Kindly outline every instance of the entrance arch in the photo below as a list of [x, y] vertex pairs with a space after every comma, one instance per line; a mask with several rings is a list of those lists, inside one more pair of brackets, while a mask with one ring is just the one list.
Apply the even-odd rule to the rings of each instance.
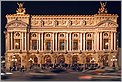
[[13, 55], [10, 57], [11, 61], [11, 65], [9, 66], [16, 68], [13, 70], [18, 70], [21, 66], [21, 57], [18, 55]]
[[51, 56], [50, 55], [46, 55], [44, 58], [46, 64], [51, 64]]
[[57, 62], [58, 64], [63, 63], [65, 63], [65, 59], [64, 55], [60, 55], [59, 57], [58, 55]]
[[108, 66], [108, 55], [102, 55], [102, 56], [101, 59], [102, 57], [103, 66]]
[[92, 58], [91, 54], [90, 56], [89, 54], [86, 58], [86, 63], [90, 63], [90, 62]]
[[72, 63], [75, 64], [78, 62], [78, 55], [74, 55], [72, 58]]
[[37, 65], [38, 63], [38, 57], [37, 59], [36, 55], [31, 55], [29, 58], [29, 62], [30, 66]]

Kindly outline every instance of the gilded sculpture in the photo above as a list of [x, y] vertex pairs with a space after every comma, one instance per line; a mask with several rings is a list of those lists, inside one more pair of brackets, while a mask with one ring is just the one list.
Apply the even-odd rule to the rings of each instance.
[[19, 9], [18, 7], [16, 11], [17, 13], [18, 14], [25, 14], [26, 10], [25, 12], [25, 8], [23, 8], [23, 3], [17, 3], [19, 7]]
[[107, 13], [107, 9], [105, 7], [107, 3], [107, 2], [104, 3], [100, 2], [101, 6], [101, 9], [100, 7], [98, 12], [99, 14], [106, 13]]

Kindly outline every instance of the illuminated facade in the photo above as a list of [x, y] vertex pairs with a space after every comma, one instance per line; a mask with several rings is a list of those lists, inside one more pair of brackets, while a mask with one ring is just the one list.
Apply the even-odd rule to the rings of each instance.
[[[117, 28], [118, 26], [117, 21], [118, 15], [116, 14], [108, 14], [104, 3], [101, 3], [101, 8], [99, 8], [98, 14], [92, 15], [33, 15], [25, 14], [26, 12], [24, 8], [23, 9], [23, 4], [19, 4], [18, 3], [19, 7], [16, 12], [18, 12], [16, 14], [12, 14], [6, 15], [7, 20], [5, 36], [6, 42], [6, 50], [5, 54], [6, 58], [6, 68], [8, 68], [14, 64], [16, 64], [16, 66], [20, 66], [24, 65], [27, 69], [31, 64], [39, 64], [39, 65], [47, 63], [56, 64], [62, 62], [69, 64], [77, 63], [82, 64], [90, 63], [93, 61], [101, 66], [105, 65], [112, 66], [113, 62], [113, 59], [115, 59], [117, 55]], [[115, 62], [115, 63], [117, 67], [117, 63]]]

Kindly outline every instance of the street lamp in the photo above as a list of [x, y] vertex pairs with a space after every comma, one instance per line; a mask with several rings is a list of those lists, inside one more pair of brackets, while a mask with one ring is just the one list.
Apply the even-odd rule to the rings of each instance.
[[113, 58], [111, 60], [113, 63], [112, 67], [115, 67], [115, 63], [117, 60], [115, 56], [113, 56]]
[[16, 64], [17, 60], [15, 57], [15, 55], [14, 55], [11, 61], [12, 61], [14, 65]]
[[94, 63], [95, 61], [94, 57], [93, 59], [92, 57], [91, 63]]

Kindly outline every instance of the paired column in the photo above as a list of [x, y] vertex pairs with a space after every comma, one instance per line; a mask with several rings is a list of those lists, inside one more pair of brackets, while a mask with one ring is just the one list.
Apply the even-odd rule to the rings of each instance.
[[99, 32], [97, 32], [97, 50], [99, 50]]
[[41, 48], [43, 52], [43, 34], [44, 35], [42, 31], [41, 38], [42, 42], [41, 40], [41, 46], [42, 48]]
[[39, 52], [40, 50], [40, 32], [39, 34], [39, 38], [38, 42], [39, 40], [39, 46], [38, 44], [39, 48]]
[[53, 48], [52, 48], [54, 52], [54, 48], [55, 43], [54, 45], [55, 36], [54, 38], [55, 33], [54, 32], [52, 36], [53, 40], [53, 42], [52, 46]]
[[114, 32], [114, 50], [116, 50], [116, 45], [117, 47], [116, 43], [117, 39], [116, 41], [116, 32]]
[[71, 44], [71, 33], [69, 33], [69, 40], [70, 48], [69, 48], [71, 52], [72, 47]]
[[24, 49], [23, 46], [24, 39], [23, 32], [22, 33], [22, 51]]
[[82, 33], [80, 33], [80, 50], [82, 50]]
[[[26, 37], [27, 36], [25, 31], [25, 51], [26, 49], [27, 51], [27, 46], [26, 42], [27, 38]], [[28, 35], [28, 39], [29, 41], [29, 37]], [[29, 44], [29, 43], [28, 42], [28, 44]]]
[[11, 31], [11, 50], [13, 50], [13, 33]]
[[86, 40], [85, 32], [83, 35], [84, 40], [83, 38], [84, 42], [83, 40], [84, 44], [83, 42], [83, 49], [85, 52], [86, 48], [85, 50], [86, 43], [85, 40], [86, 42], [85, 38]]
[[94, 50], [98, 49], [97, 48], [97, 44], [96, 46], [97, 42], [97, 33], [94, 33]]
[[6, 48], [8, 44], [8, 50], [12, 49], [9, 47], [11, 46], [10, 43], [11, 42], [10, 39], [10, 32], [8, 32], [7, 35]]
[[113, 32], [111, 32], [111, 50], [113, 50]]
[[68, 33], [66, 34], [67, 40], [67, 52], [68, 50]]
[[54, 34], [56, 35], [55, 38], [56, 42], [55, 43], [55, 49], [57, 52], [57, 33]]
[[100, 32], [100, 50], [102, 50], [102, 32]]

